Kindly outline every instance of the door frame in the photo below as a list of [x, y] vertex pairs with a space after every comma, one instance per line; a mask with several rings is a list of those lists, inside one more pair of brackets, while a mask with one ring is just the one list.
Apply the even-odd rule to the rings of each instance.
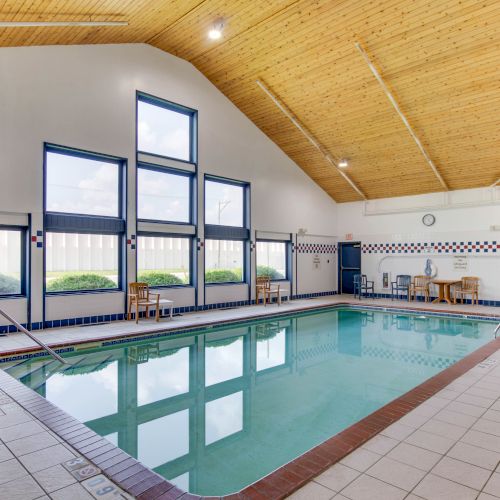
[[343, 241], [338, 243], [338, 294], [343, 294], [342, 285], [342, 263], [341, 265], [342, 257], [342, 246], [346, 245], [347, 246], [359, 245], [360, 249], [360, 266], [359, 271], [362, 272], [362, 241]]

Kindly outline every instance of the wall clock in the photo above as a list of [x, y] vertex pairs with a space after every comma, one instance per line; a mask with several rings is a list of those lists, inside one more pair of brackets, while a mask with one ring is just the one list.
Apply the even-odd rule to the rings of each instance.
[[432, 214], [427, 214], [423, 216], [422, 221], [425, 226], [431, 226], [435, 223], [436, 219], [434, 215]]

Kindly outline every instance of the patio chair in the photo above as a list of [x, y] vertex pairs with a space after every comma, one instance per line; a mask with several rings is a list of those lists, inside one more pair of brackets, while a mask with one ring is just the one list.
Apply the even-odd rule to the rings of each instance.
[[428, 302], [430, 299], [430, 292], [429, 287], [431, 278], [425, 275], [419, 275], [414, 277], [414, 280], [410, 288], [410, 299], [417, 300], [417, 294], [422, 293], [424, 297], [425, 302]]
[[132, 308], [135, 307], [135, 315], [136, 323], [138, 323], [139, 317], [139, 307], [145, 307], [145, 314], [146, 318], [149, 318], [149, 311], [151, 307], [154, 307], [156, 311], [155, 316], [156, 321], [158, 322], [160, 318], [160, 306], [168, 306], [170, 310], [170, 317], [172, 320], [173, 306], [173, 301], [165, 299], [160, 299], [160, 293], [153, 293], [149, 291], [149, 285], [144, 282], [133, 282], [129, 284], [128, 305], [128, 311], [127, 320], [130, 320], [132, 315]]
[[273, 297], [276, 297], [276, 300], [278, 304], [278, 306], [281, 305], [283, 297], [289, 297], [289, 291], [286, 289], [281, 286], [283, 285], [270, 283], [269, 287], [266, 291], [268, 299], [268, 302], [271, 303]]
[[464, 302], [464, 297], [467, 297], [467, 295], [471, 295], [471, 301], [474, 306], [474, 303], [478, 304], [478, 294], [479, 284], [480, 278], [476, 277], [462, 277], [460, 286], [456, 287], [454, 290], [454, 302], [457, 303], [457, 298], [460, 297], [462, 305]]
[[353, 281], [354, 287], [354, 298], [358, 294], [360, 301], [363, 293], [369, 294], [368, 293], [370, 290], [373, 295], [374, 293], [374, 281], [367, 280], [367, 276], [364, 274], [356, 274]]
[[270, 277], [268, 276], [258, 276], [256, 279], [256, 304], [259, 304], [260, 296], [261, 294], [263, 297], [263, 303], [266, 304], [267, 298], [267, 291], [270, 287]]
[[401, 294], [400, 292], [406, 292], [407, 298], [409, 301], [410, 299], [411, 275], [396, 275], [396, 281], [391, 282], [391, 300], [393, 300], [396, 291], [396, 297], [399, 298]]

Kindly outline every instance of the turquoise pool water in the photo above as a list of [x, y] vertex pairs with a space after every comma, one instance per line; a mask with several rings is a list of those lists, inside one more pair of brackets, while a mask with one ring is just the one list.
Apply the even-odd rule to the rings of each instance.
[[200, 333], [124, 344], [70, 354], [71, 367], [62, 366], [51, 358], [39, 358], [3, 367], [11, 374], [142, 462], [182, 488], [196, 494], [217, 496], [238, 491], [352, 424], [450, 365], [492, 339], [493, 323], [430, 316], [426, 317], [364, 310], [337, 309], [316, 311], [206, 330]]

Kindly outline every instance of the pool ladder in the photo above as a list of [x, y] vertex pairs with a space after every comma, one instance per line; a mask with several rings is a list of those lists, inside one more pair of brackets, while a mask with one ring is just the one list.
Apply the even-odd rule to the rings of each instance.
[[500, 322], [496, 327], [494, 333], [494, 337], [497, 338], [497, 334], [500, 329]]
[[29, 337], [46, 351], [53, 357], [58, 361], [64, 364], [68, 364], [68, 362], [66, 361], [48, 346], [44, 343], [38, 339], [29, 331], [7, 313], [0, 308], [0, 314], [16, 327], [20, 331], [27, 335]]

